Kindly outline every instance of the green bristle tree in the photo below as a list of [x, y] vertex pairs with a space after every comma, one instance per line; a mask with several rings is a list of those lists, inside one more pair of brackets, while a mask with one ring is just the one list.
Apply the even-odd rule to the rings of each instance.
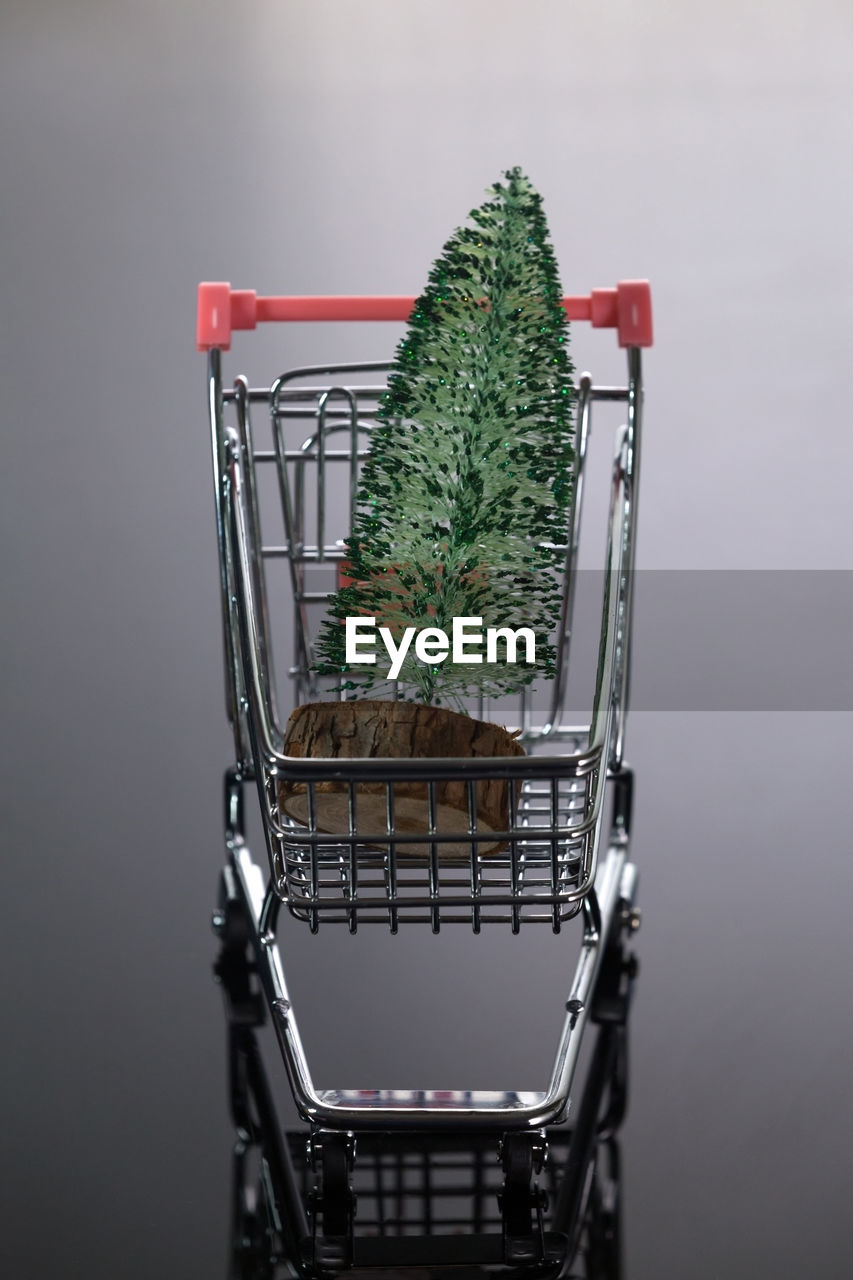
[[351, 583], [335, 592], [317, 644], [318, 671], [342, 676], [343, 687], [368, 692], [388, 679], [380, 644], [376, 666], [346, 666], [343, 620], [348, 616], [372, 616], [398, 639], [406, 627], [451, 629], [454, 617], [481, 617], [484, 627], [529, 627], [535, 632], [537, 663], [454, 665], [450, 657], [434, 665], [421, 664], [410, 647], [398, 681], [414, 700], [460, 707], [462, 699], [479, 691], [494, 697], [513, 692], [540, 676], [555, 675], [554, 633], [559, 618], [562, 569], [572, 496], [573, 430], [573, 370], [567, 347], [568, 327], [541, 198], [517, 167], [490, 189], [489, 198], [447, 242], [412, 313], [406, 335], [399, 346], [359, 484], [356, 515], [346, 553]]

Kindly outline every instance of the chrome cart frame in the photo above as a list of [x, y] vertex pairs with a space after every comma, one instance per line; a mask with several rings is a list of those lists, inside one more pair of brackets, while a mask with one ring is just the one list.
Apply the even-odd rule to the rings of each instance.
[[[629, 687], [629, 658], [642, 402], [641, 348], [651, 345], [651, 301], [647, 283], [635, 281], [563, 301], [568, 317], [615, 329], [628, 360], [624, 387], [599, 387], [585, 374], [578, 381], [573, 510], [566, 541], [556, 680], [543, 710], [524, 692], [511, 718], [528, 755], [493, 759], [296, 759], [288, 756], [276, 699], [268, 572], [273, 563], [286, 566], [293, 611], [293, 650], [289, 668], [296, 703], [323, 695], [312, 667], [312, 621], [338, 584], [346, 549], [328, 525], [343, 511], [343, 536], [349, 531], [359, 471], [388, 365], [360, 364], [295, 370], [258, 389], [242, 377], [225, 387], [221, 363], [234, 329], [251, 329], [262, 320], [406, 320], [413, 298], [265, 298], [218, 283], [199, 286], [198, 346], [208, 353], [208, 391], [221, 578], [228, 715], [234, 731], [235, 763], [225, 778], [226, 854], [215, 926], [226, 945], [247, 947], [278, 1040], [294, 1099], [329, 1167], [351, 1169], [353, 1135], [370, 1131], [487, 1131], [524, 1145], [527, 1175], [532, 1176], [546, 1127], [564, 1121], [582, 1038], [605, 953], [625, 929], [636, 928], [636, 869], [627, 859], [633, 776], [622, 760]], [[485, 923], [548, 923], [556, 933], [577, 914], [583, 919], [581, 943], [549, 1084], [543, 1092], [392, 1090], [319, 1090], [313, 1085], [284, 974], [277, 936], [281, 905], [316, 932], [321, 923], [386, 924], [390, 929], [425, 921], [437, 934], [443, 925], [465, 922], [477, 933]], [[591, 723], [577, 727], [563, 722], [586, 448], [596, 401], [624, 402], [627, 420], [617, 435], [612, 477], [599, 652]], [[506, 831], [483, 830], [477, 817], [476, 785], [491, 778], [506, 780], [509, 816]], [[403, 831], [395, 823], [395, 784], [422, 784], [429, 818], [420, 832]], [[245, 784], [256, 785], [271, 874], [267, 883], [245, 837]], [[456, 831], [437, 830], [437, 787], [451, 778], [465, 787], [468, 813]], [[316, 819], [317, 788], [342, 787], [347, 797], [345, 830], [324, 832]], [[385, 791], [385, 828], [365, 833], [357, 815], [363, 785]], [[281, 533], [277, 540], [262, 535], [261, 494], [264, 470], [275, 478]], [[307, 818], [300, 822], [283, 812], [283, 784], [300, 786], [307, 800]], [[256, 446], [251, 415], [260, 408], [269, 421], [271, 447]], [[335, 468], [345, 476], [346, 496], [335, 498], [329, 478]], [[483, 719], [496, 712], [481, 698], [468, 709]], [[328, 1240], [319, 1247], [341, 1262], [343, 1245]], [[451, 844], [469, 853], [450, 856]]]

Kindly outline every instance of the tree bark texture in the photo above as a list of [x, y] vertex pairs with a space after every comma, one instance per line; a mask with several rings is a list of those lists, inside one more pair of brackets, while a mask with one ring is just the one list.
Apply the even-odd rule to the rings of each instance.
[[[447, 709], [406, 702], [361, 700], [357, 701], [308, 703], [295, 709], [285, 731], [285, 754], [296, 758], [377, 759], [520, 756], [525, 754], [517, 739], [503, 727], [468, 717]], [[429, 834], [428, 783], [415, 781], [393, 783], [394, 828], [399, 834]], [[477, 834], [488, 836], [509, 826], [509, 785], [519, 786], [504, 779], [480, 779], [475, 784]], [[465, 833], [469, 826], [468, 784], [459, 778], [435, 783], [435, 823], [437, 834]], [[316, 829], [325, 833], [349, 834], [349, 784], [328, 779], [314, 784]], [[360, 782], [355, 786], [356, 834], [375, 835], [387, 829], [386, 797], [388, 785], [384, 782]], [[279, 782], [279, 803], [284, 813], [304, 825], [309, 825], [307, 786], [303, 783]], [[471, 839], [441, 843], [437, 846], [440, 857], [470, 857]], [[431, 848], [427, 840], [396, 845], [397, 855], [427, 856]], [[499, 841], [478, 840], [476, 847], [478, 854], [496, 853], [506, 845]], [[385, 849], [387, 842], [369, 841], [369, 847]]]

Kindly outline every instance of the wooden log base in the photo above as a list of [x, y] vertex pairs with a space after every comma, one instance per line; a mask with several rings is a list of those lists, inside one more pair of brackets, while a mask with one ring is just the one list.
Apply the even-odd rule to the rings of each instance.
[[[285, 730], [285, 754], [296, 758], [377, 759], [518, 756], [526, 754], [514, 735], [502, 727], [468, 717], [447, 709], [404, 702], [363, 700], [304, 704], [294, 711]], [[425, 840], [396, 845], [397, 858], [424, 858], [430, 855], [428, 790], [426, 782], [393, 783], [394, 829], [401, 834], [424, 834]], [[509, 781], [502, 779], [479, 779], [475, 785], [477, 836], [486, 837], [509, 827]], [[349, 784], [328, 779], [314, 785], [314, 807], [318, 831], [329, 834], [349, 833]], [[463, 780], [453, 779], [435, 783], [435, 825], [437, 834], [463, 833], [469, 827], [468, 788]], [[387, 829], [386, 783], [366, 781], [355, 786], [355, 832], [375, 836]], [[278, 793], [282, 811], [302, 825], [309, 825], [307, 788], [304, 783], [279, 782]], [[472, 841], [466, 839], [437, 844], [440, 860], [470, 858]], [[477, 854], [495, 854], [507, 846], [503, 841], [476, 840]], [[368, 847], [385, 852], [389, 843], [369, 840]]]

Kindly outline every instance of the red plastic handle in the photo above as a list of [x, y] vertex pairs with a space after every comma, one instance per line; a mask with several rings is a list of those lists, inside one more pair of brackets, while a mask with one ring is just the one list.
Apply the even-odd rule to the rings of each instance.
[[[393, 296], [358, 296], [260, 297], [252, 290], [232, 290], [229, 283], [205, 282], [198, 286], [197, 345], [199, 350], [230, 349], [232, 331], [240, 329], [253, 329], [262, 321], [407, 321], [417, 300], [413, 297]], [[595, 289], [588, 295], [563, 298], [563, 305], [569, 320], [589, 320], [594, 327], [616, 328], [620, 347], [648, 347], [652, 345], [652, 313], [649, 281], [621, 281], [615, 288]]]

